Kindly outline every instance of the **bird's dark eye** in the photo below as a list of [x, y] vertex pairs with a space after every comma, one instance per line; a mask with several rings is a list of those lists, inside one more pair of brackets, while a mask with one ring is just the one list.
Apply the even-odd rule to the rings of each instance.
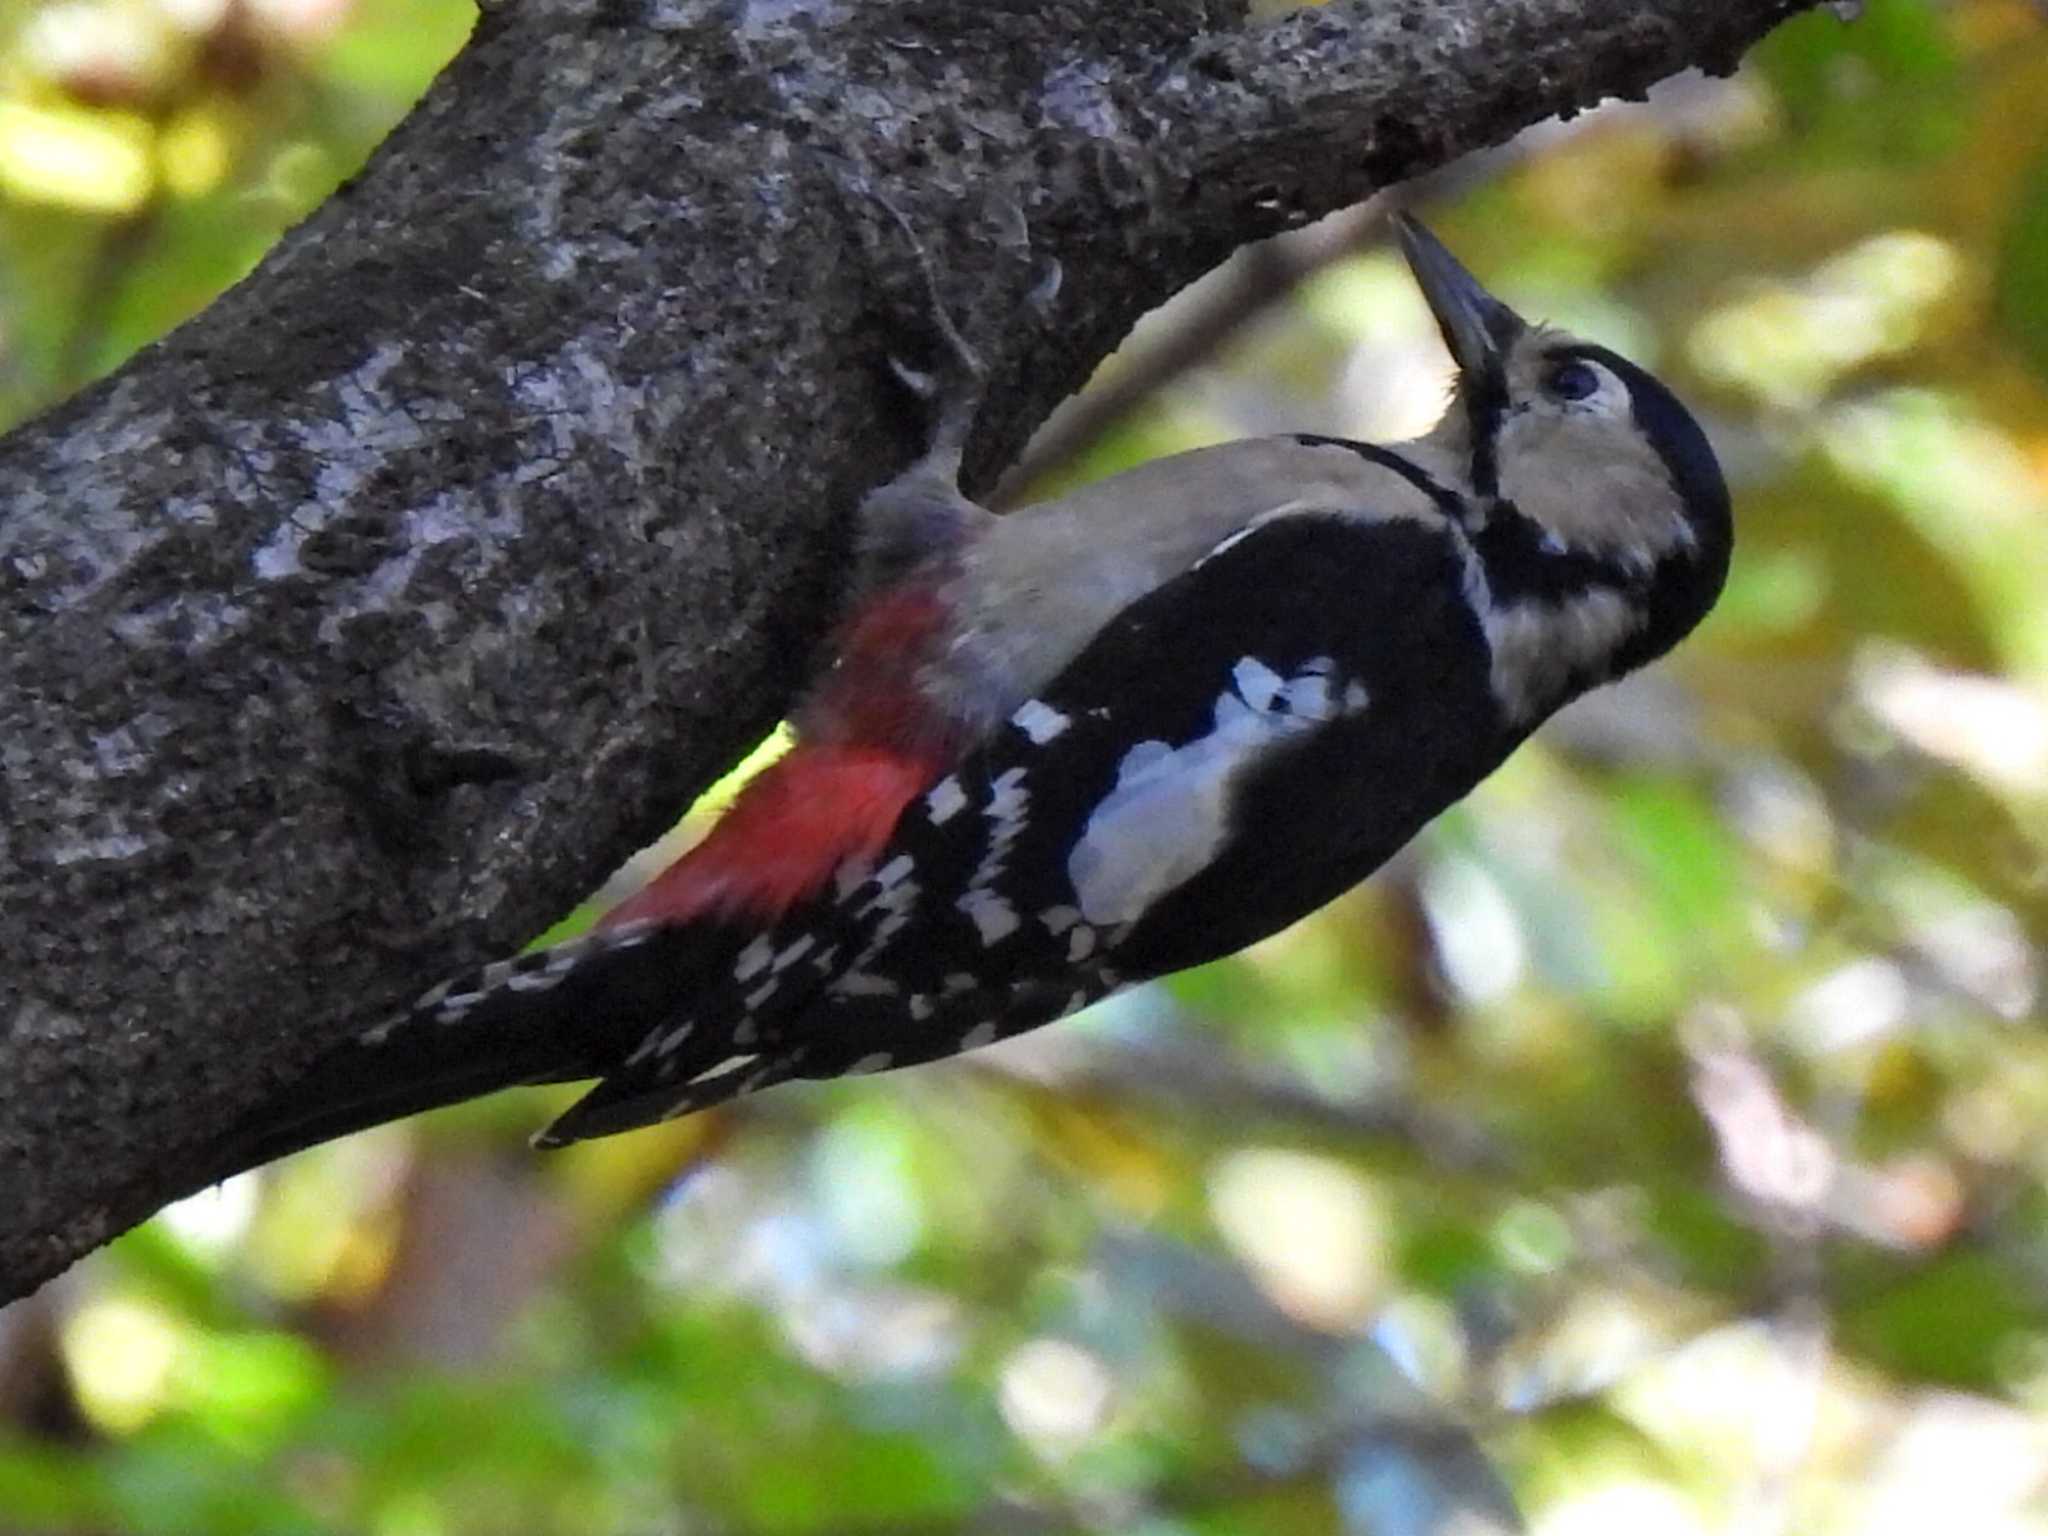
[[1545, 378], [1544, 385], [1546, 392], [1555, 398], [1566, 401], [1579, 401], [1591, 397], [1599, 390], [1599, 377], [1593, 367], [1583, 361], [1567, 360], [1553, 365]]

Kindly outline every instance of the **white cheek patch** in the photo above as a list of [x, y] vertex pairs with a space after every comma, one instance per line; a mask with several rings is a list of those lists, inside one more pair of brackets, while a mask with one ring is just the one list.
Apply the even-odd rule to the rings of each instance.
[[1645, 571], [1676, 552], [1696, 546], [1697, 536], [1661, 458], [1628, 422], [1625, 394], [1611, 415], [1620, 421], [1604, 421], [1581, 408], [1567, 418], [1526, 419], [1518, 431], [1512, 427], [1500, 445], [1500, 494], [1545, 533], [1545, 550], [1582, 552]]
[[1086, 921], [1096, 926], [1135, 922], [1162, 896], [1211, 864], [1228, 839], [1238, 779], [1279, 745], [1341, 716], [1362, 711], [1369, 700], [1361, 685], [1334, 688], [1335, 662], [1317, 657], [1285, 679], [1256, 658], [1246, 657], [1232, 669], [1234, 689], [1218, 696], [1211, 731], [1177, 748], [1156, 740], [1133, 745], [1120, 763], [1116, 787], [1098, 804], [1068, 861], [1068, 873]]

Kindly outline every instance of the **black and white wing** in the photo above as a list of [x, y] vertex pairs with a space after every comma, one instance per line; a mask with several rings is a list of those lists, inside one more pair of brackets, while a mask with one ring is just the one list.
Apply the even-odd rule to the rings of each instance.
[[1185, 573], [1128, 607], [1051, 683], [907, 810], [883, 853], [719, 962], [543, 1140], [553, 1144], [630, 1128], [784, 1080], [892, 1068], [966, 1050], [1055, 1019], [1123, 986], [1230, 953], [1299, 919], [1363, 878], [1496, 765], [1525, 732], [1503, 720], [1489, 682], [1488, 642], [1468, 594], [1470, 549], [1448, 523], [1292, 510], [1241, 531]]

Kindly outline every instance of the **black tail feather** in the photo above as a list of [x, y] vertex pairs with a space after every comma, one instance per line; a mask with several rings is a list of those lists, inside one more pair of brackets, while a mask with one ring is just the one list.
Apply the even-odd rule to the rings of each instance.
[[730, 955], [735, 936], [715, 923], [673, 929], [637, 925], [606, 930], [483, 969], [432, 989], [408, 1011], [330, 1048], [222, 1138], [214, 1181], [352, 1132], [512, 1086], [599, 1078], [690, 997], [706, 967]]

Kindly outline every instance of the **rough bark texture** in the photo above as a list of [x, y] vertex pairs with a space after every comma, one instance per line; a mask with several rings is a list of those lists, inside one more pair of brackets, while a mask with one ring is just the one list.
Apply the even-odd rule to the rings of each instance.
[[[778, 716], [828, 616], [858, 494], [909, 457], [917, 427], [882, 372], [886, 315], [919, 295], [907, 244], [847, 184], [859, 164], [925, 233], [964, 325], [996, 370], [968, 479], [985, 478], [1143, 311], [1244, 242], [1338, 207], [1553, 114], [1632, 94], [1688, 64], [1719, 70], [1805, 0], [1358, 0], [1249, 28], [1231, 0], [527, 0], [488, 7], [471, 43], [362, 174], [226, 298], [118, 374], [0, 443], [0, 1299], [22, 1293], [195, 1183], [211, 1131], [251, 1106], [318, 1048], [449, 970], [517, 945], [573, 902]], [[1046, 257], [1065, 273], [1050, 326], [1017, 300]]]

